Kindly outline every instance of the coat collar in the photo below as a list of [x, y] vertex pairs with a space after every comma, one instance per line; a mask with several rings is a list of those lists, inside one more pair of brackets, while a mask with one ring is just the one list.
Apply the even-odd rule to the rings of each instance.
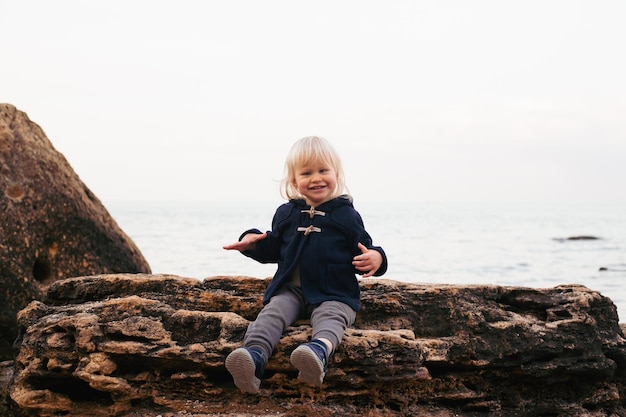
[[[321, 210], [330, 210], [337, 207], [344, 206], [353, 206], [352, 202], [352, 198], [348, 194], [344, 194], [340, 196], [326, 202], [314, 208]], [[310, 206], [306, 203], [304, 199], [293, 199], [289, 201], [299, 208], [310, 208]]]

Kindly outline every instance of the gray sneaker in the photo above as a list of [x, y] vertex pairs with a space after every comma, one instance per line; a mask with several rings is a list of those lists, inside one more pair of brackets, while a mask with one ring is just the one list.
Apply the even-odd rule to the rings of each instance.
[[263, 354], [259, 349], [253, 348], [238, 348], [229, 354], [224, 362], [227, 369], [232, 376], [235, 384], [242, 392], [254, 394], [258, 394], [261, 380], [264, 371], [265, 363], [265, 359]]
[[327, 369], [328, 357], [327, 347], [323, 342], [316, 340], [312, 340], [311, 342], [302, 344], [293, 351], [290, 358], [291, 364], [300, 371], [297, 378], [310, 385], [321, 386]]

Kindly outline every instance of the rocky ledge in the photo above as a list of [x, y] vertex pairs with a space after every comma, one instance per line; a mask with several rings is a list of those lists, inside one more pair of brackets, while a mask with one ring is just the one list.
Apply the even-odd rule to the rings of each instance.
[[240, 345], [246, 328], [261, 308], [261, 296], [269, 280], [244, 277], [212, 277], [202, 281], [169, 275], [115, 274], [67, 279], [51, 285], [43, 302], [34, 301], [18, 314], [19, 350], [2, 415], [73, 416], [246, 416], [409, 415], [432, 416], [626, 416], [625, 397], [626, 344], [614, 305], [608, 298], [583, 286], [567, 285], [546, 289], [492, 286], [424, 285], [372, 279], [361, 281], [363, 308], [333, 358], [323, 388], [302, 385], [288, 359], [292, 350], [311, 335], [308, 321], [302, 321], [289, 328], [268, 364], [260, 396], [238, 392], [224, 366], [225, 355]]

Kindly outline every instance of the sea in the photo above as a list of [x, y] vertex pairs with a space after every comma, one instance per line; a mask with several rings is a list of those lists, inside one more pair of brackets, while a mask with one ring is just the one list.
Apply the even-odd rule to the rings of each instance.
[[[622, 205], [553, 203], [549, 204], [477, 203], [388, 203], [355, 201], [355, 207], [362, 217], [375, 245], [383, 247], [388, 257], [389, 268], [383, 278], [412, 283], [477, 284], [547, 288], [563, 284], [581, 284], [610, 298], [617, 307], [621, 322], [626, 316], [626, 208]], [[281, 202], [193, 202], [177, 201], [159, 202], [117, 201], [107, 205], [107, 209], [122, 229], [136, 244], [148, 262], [154, 274], [170, 274], [201, 279], [214, 276], [246, 276], [264, 278], [272, 276], [276, 268], [274, 264], [261, 264], [234, 251], [223, 250], [223, 245], [236, 242], [242, 232], [250, 228], [269, 230], [274, 212]]]

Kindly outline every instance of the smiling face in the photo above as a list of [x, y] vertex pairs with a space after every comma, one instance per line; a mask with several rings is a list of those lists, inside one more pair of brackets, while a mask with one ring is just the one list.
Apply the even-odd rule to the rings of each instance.
[[312, 206], [316, 206], [348, 192], [340, 158], [329, 142], [323, 138], [316, 136], [309, 136], [301, 139], [294, 144], [288, 153], [285, 163], [285, 175], [281, 181], [281, 195], [287, 199], [305, 199], [306, 203]]
[[306, 203], [311, 206], [317, 206], [333, 198], [335, 190], [337, 186], [338, 177], [336, 172], [330, 164], [320, 161], [311, 161], [302, 166], [297, 167], [295, 171], [294, 186], [305, 199]]

